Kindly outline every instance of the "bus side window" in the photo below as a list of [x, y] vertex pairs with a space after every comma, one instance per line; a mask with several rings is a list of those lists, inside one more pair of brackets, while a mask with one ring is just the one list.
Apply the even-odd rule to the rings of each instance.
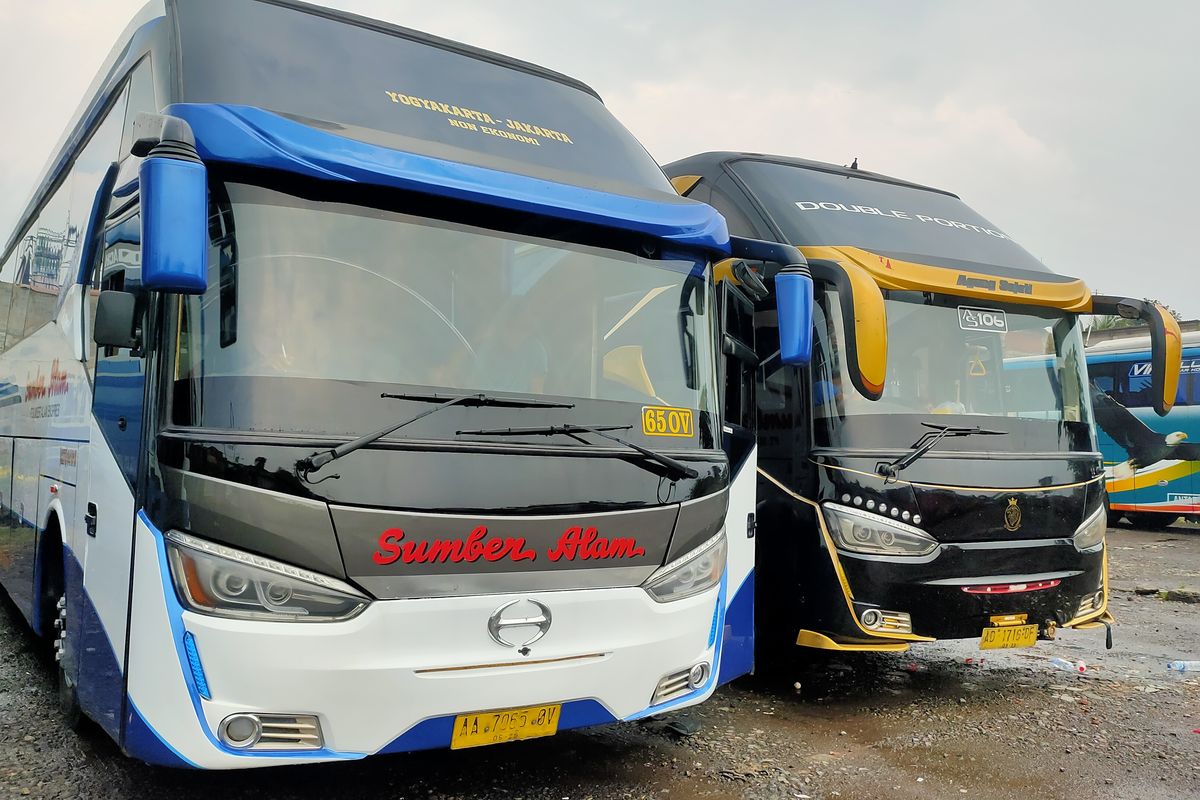
[[9, 336], [7, 332], [7, 325], [11, 304], [14, 286], [13, 281], [16, 270], [16, 250], [4, 262], [0, 270], [0, 352], [4, 351], [20, 338], [20, 334]]

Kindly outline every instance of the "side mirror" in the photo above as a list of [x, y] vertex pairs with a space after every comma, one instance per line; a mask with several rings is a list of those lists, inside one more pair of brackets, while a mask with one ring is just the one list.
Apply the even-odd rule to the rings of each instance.
[[[730, 237], [731, 253], [734, 258], [769, 261], [784, 267], [775, 277], [776, 302], [781, 349], [781, 359], [786, 365], [807, 366], [811, 361], [813, 337], [812, 328], [812, 315], [814, 299], [813, 281], [806, 260], [799, 250], [789, 245], [739, 237]], [[734, 274], [740, 281], [744, 277]], [[745, 273], [753, 275], [748, 268]]]
[[137, 297], [130, 293], [110, 290], [101, 292], [97, 302], [93, 338], [97, 345], [110, 347], [134, 349], [138, 346], [140, 337], [135, 329]]
[[1139, 319], [1148, 325], [1151, 339], [1151, 382], [1153, 407], [1157, 415], [1165, 416], [1173, 407], [1178, 389], [1182, 360], [1182, 334], [1178, 323], [1168, 311], [1156, 303], [1115, 296], [1093, 295], [1091, 312], [1095, 314], [1114, 315], [1127, 319]]
[[814, 289], [812, 277], [807, 268], [793, 265], [786, 267], [775, 276], [775, 288], [781, 361], [785, 364], [797, 366], [808, 366], [812, 358], [813, 330], [812, 316], [814, 300]]
[[139, 189], [141, 201], [142, 245], [141, 281], [144, 287], [155, 290], [194, 294], [203, 293], [207, 288], [208, 224], [208, 186], [206, 170], [196, 151], [190, 128], [185, 121], [168, 116], [143, 114], [136, 119], [134, 154], [146, 156], [139, 168]]
[[760, 301], [766, 299], [769, 295], [769, 291], [760, 276], [753, 271], [745, 261], [737, 261], [732, 268], [732, 274], [754, 301]]

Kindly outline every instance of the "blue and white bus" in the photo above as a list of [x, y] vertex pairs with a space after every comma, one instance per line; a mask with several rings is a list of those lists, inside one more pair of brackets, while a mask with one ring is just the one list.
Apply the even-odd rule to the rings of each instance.
[[677, 197], [659, 167], [585, 84], [542, 68], [402, 28], [284, 0], [155, 0], [134, 20], [105, 63], [0, 254], [0, 582], [30, 625], [56, 649], [62, 710], [69, 720], [94, 719], [130, 756], [165, 765], [225, 768], [356, 758], [376, 753], [489, 744], [659, 713], [698, 702], [752, 666], [754, 449], [752, 422], [724, 414], [726, 381], [751, 350], [720, 322], [737, 318], [738, 289], [715, 284], [713, 262], [734, 256], [804, 262], [794, 249], [729, 237], [724, 219], [707, 205]]
[[1098, 438], [1104, 460], [1112, 522], [1125, 515], [1136, 527], [1156, 529], [1169, 526], [1181, 517], [1200, 518], [1200, 331], [1182, 333], [1183, 357], [1174, 408], [1163, 418], [1152, 411], [1151, 375], [1153, 370], [1149, 335], [1113, 339], [1089, 345], [1086, 349], [1088, 371], [1092, 383]]

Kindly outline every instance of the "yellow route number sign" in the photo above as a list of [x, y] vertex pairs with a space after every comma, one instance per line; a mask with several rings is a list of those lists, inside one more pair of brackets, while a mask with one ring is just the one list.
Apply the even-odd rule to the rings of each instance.
[[643, 433], [648, 436], [690, 437], [694, 436], [694, 414], [691, 409], [660, 406], [644, 406], [642, 410]]

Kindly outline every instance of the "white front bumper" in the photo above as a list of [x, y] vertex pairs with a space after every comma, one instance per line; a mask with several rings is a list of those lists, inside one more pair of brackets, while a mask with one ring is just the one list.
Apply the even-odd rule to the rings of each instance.
[[[449, 737], [436, 732], [416, 743], [392, 742], [424, 721], [475, 711], [594, 699], [613, 720], [628, 719], [646, 711], [660, 677], [703, 661], [716, 662], [725, 594], [719, 587], [685, 600], [659, 605], [639, 588], [589, 590], [375, 602], [354, 620], [337, 623], [277, 623], [230, 620], [181, 611], [167, 577], [160, 536], [138, 519], [128, 688], [130, 700], [152, 730], [184, 759], [202, 767], [237, 767], [357, 757], [382, 750], [449, 745]], [[222, 719], [235, 712], [314, 713], [321, 723], [325, 746], [321, 751], [279, 753], [239, 752], [222, 745], [215, 734]], [[488, 617], [512, 597], [529, 597], [553, 609], [553, 625], [526, 656], [492, 641], [487, 630]], [[193, 634], [212, 700], [199, 698], [182, 647], [183, 632]], [[695, 703], [712, 693], [714, 679], [700, 690], [667, 707]], [[572, 724], [564, 710], [563, 725]]]

